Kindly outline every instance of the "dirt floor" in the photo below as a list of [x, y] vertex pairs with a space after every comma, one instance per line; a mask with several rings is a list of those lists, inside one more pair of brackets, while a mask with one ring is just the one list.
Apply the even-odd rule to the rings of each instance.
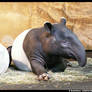
[[67, 67], [67, 69], [63, 72], [58, 72], [54, 73], [50, 71], [48, 72], [51, 77], [49, 81], [39, 81], [37, 80], [37, 76], [31, 72], [27, 72], [16, 70], [12, 65], [7, 71], [7, 72], [1, 75], [0, 76], [0, 90], [83, 90], [81, 91], [85, 90], [89, 91], [90, 89], [92, 92], [92, 58], [88, 58], [87, 61], [87, 65], [84, 67], [79, 67], [77, 62], [73, 61], [70, 63], [72, 63], [72, 67]]

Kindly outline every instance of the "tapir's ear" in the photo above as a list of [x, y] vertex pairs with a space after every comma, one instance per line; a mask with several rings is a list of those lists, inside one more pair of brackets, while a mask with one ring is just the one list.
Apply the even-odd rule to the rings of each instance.
[[49, 22], [45, 22], [44, 24], [44, 28], [51, 33], [52, 33], [53, 25]]
[[65, 25], [66, 25], [66, 18], [65, 17], [61, 17], [61, 18], [60, 22]]

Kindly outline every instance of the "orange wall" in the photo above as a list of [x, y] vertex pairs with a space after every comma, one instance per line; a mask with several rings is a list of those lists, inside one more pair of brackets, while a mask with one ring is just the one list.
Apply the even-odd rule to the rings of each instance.
[[61, 17], [66, 17], [67, 21], [67, 25], [72, 31], [76, 33], [76, 34], [79, 38], [87, 50], [88, 49], [92, 49], [92, 15], [92, 3], [87, 2], [85, 3], [78, 3], [70, 2], [72, 3], [60, 2], [26, 2], [12, 2], [14, 3], [8, 2], [9, 3], [4, 2], [0, 2], [0, 42], [7, 47], [11, 45], [17, 35], [24, 31], [25, 29], [39, 27], [44, 25], [42, 24], [46, 21], [50, 21], [51, 23], [58, 22], [59, 22]]

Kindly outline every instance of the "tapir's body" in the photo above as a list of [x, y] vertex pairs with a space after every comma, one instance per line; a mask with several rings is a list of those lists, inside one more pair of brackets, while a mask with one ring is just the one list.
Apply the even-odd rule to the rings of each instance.
[[9, 60], [10, 62], [9, 55], [9, 54], [6, 48], [6, 47], [1, 44], [0, 45], [0, 75], [6, 72], [9, 66]]
[[26, 30], [17, 37], [14, 42], [12, 46], [12, 50], [11, 53], [12, 59], [17, 67], [18, 68], [22, 70], [29, 71], [31, 71], [35, 73], [35, 74], [39, 76], [39, 80], [40, 79], [46, 80], [48, 77], [46, 73], [47, 73], [47, 67], [48, 69], [52, 69], [56, 66], [58, 65], [60, 66], [61, 64], [61, 71], [64, 71], [67, 65], [66, 59], [65, 61], [64, 58], [72, 58], [78, 61], [78, 62], [80, 66], [84, 66], [86, 63], [85, 50], [83, 46], [79, 40], [78, 40], [77, 36], [70, 31], [65, 25], [66, 21], [65, 18], [64, 20], [63, 18], [61, 23], [52, 24], [48, 22], [43, 25], [45, 26], [38, 28], [30, 29]]
[[[40, 30], [36, 29], [30, 29], [26, 30], [18, 36], [14, 42], [13, 41], [12, 49], [11, 53], [13, 61], [17, 67], [18, 68], [21, 70], [28, 71], [32, 71], [31, 64], [31, 59], [36, 59], [43, 65], [47, 68], [49, 68], [49, 67], [54, 69], [55, 65], [62, 63], [64, 66], [60, 68], [63, 69], [60, 71], [64, 71], [65, 67], [66, 69], [66, 63], [68, 62], [64, 62], [64, 60], [60, 57], [62, 56], [54, 56], [56, 55], [52, 56], [45, 53], [44, 52], [41, 45], [40, 39], [44, 39], [42, 38], [38, 38], [41, 36], [38, 36], [42, 34], [46, 31], [42, 28], [38, 29]], [[62, 59], [62, 62], [58, 62], [58, 60], [59, 60]], [[38, 35], [33, 35], [36, 34]], [[56, 61], [57, 59], [57, 63]], [[37, 67], [39, 67], [38, 65]], [[30, 43], [32, 44], [29, 44]], [[38, 47], [35, 47], [36, 46]]]

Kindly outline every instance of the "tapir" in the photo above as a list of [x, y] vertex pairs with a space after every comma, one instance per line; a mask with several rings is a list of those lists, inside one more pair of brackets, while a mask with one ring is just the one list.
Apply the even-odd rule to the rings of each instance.
[[9, 54], [5, 46], [0, 43], [0, 75], [6, 72], [9, 66], [10, 61]]
[[61, 18], [60, 22], [58, 23], [52, 23], [48, 22], [48, 21], [44, 23], [43, 27], [38, 28], [28, 29], [23, 32], [19, 35], [17, 36], [12, 45], [11, 52], [11, 56], [14, 63], [17, 68], [24, 71], [31, 71], [37, 75], [39, 80], [47, 80], [51, 77], [48, 74], [48, 69], [50, 69], [55, 70], [54, 66], [55, 67], [59, 65], [60, 66], [59, 70], [60, 69], [64, 71], [66, 69], [67, 65], [67, 60], [65, 59], [69, 59], [71, 58], [77, 61], [78, 61], [79, 66], [83, 67], [84, 66], [86, 65], [86, 56], [85, 49], [83, 45], [78, 38], [76, 34], [72, 32], [68, 27], [67, 29], [66, 22], [66, 18]]

